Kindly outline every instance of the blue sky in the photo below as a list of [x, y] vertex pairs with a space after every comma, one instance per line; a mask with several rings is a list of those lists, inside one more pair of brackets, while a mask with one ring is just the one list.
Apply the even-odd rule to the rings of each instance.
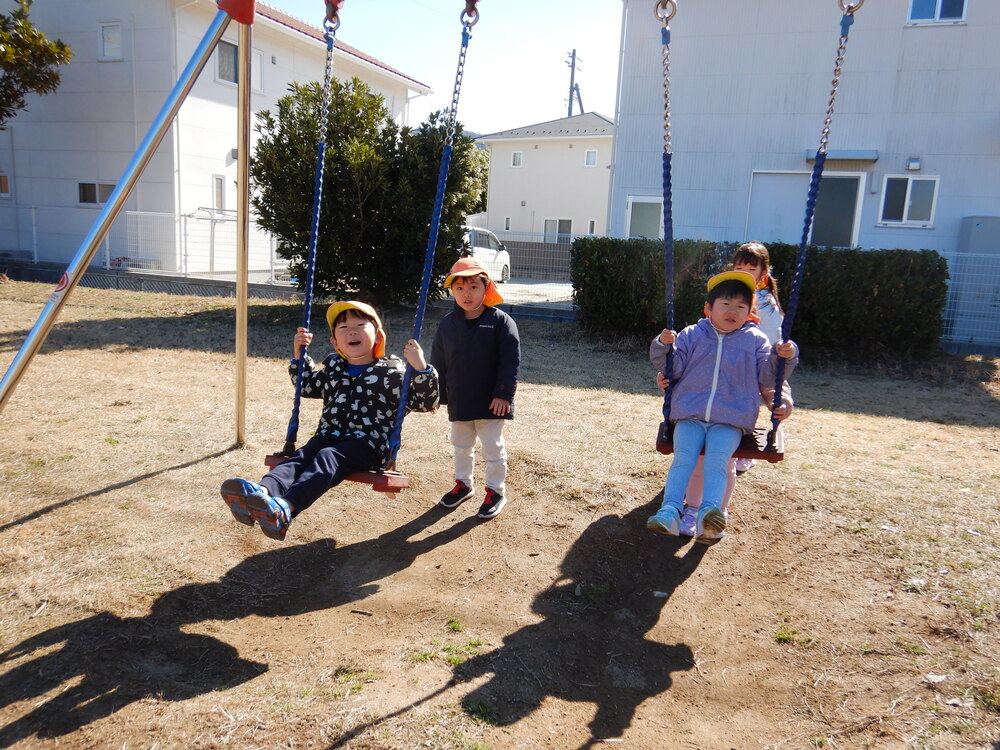
[[[566, 62], [573, 47], [579, 57], [577, 79], [585, 109], [613, 117], [622, 8], [621, 0], [574, 0], [570, 2], [546, 2], [542, 0], [479, 0], [480, 20], [472, 31], [457, 117], [466, 129], [483, 134], [566, 116], [570, 71]], [[461, 40], [460, 16], [465, 6], [464, 0], [345, 0], [337, 38], [432, 87], [435, 94], [411, 102], [411, 124], [417, 124], [431, 111], [449, 106]], [[318, 27], [326, 14], [324, 0], [262, 0]]]

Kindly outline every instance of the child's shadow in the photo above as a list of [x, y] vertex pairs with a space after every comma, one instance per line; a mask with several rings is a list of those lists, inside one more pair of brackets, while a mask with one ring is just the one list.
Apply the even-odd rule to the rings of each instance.
[[684, 545], [684, 539], [659, 537], [645, 529], [645, 521], [660, 506], [658, 497], [654, 501], [623, 516], [607, 515], [588, 527], [562, 560], [560, 580], [537, 596], [532, 609], [546, 618], [513, 633], [493, 652], [478, 656], [456, 668], [456, 678], [466, 680], [492, 673], [489, 681], [466, 696], [463, 708], [501, 725], [513, 724], [533, 712], [548, 695], [573, 702], [591, 702], [597, 706], [587, 747], [602, 739], [620, 737], [630, 724], [640, 703], [670, 688], [672, 671], [692, 669], [694, 662], [692, 651], [686, 644], [665, 645], [644, 636], [656, 624], [662, 608], [675, 589], [694, 571], [708, 548], [694, 544], [680, 559], [674, 555]]
[[266, 617], [294, 615], [338, 606], [366, 597], [379, 589], [375, 581], [408, 567], [418, 555], [456, 539], [478, 523], [474, 516], [416, 542], [409, 539], [444, 515], [434, 507], [403, 526], [378, 537], [338, 549], [331, 539], [282, 548], [250, 557], [231, 569], [217, 582], [187, 585], [161, 595], [146, 617], [122, 618], [106, 611], [83, 620], [58, 626], [25, 640], [0, 655], [0, 665], [44, 651], [0, 675], [0, 709], [20, 701], [34, 701], [74, 679], [76, 684], [37, 704], [32, 710], [0, 729], [0, 747], [7, 747], [31, 736], [63, 736], [145, 697], [174, 702], [242, 683], [267, 671], [267, 665], [241, 658], [234, 647], [209, 636], [182, 632], [181, 626], [208, 620], [239, 619], [253, 614]]

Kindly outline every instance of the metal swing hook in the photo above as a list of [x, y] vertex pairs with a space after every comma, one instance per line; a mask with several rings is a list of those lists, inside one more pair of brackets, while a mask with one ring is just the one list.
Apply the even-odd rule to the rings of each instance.
[[838, 0], [838, 4], [842, 12], [848, 15], [852, 15], [864, 4], [864, 0], [857, 0], [854, 2], [845, 2], [845, 0]]
[[332, 30], [336, 30], [340, 26], [339, 10], [343, 7], [345, 0], [325, 0], [326, 6], [326, 12], [325, 25]]
[[654, 6], [654, 15], [666, 26], [677, 12], [677, 4], [676, 0], [657, 0]]
[[460, 20], [463, 24], [467, 24], [471, 27], [478, 23], [479, 17], [479, 13], [476, 5], [479, 0], [466, 0], [466, 6], [460, 16]]

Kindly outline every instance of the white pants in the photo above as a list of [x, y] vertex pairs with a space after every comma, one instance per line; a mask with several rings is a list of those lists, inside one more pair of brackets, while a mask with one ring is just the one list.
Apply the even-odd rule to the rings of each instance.
[[470, 487], [474, 486], [473, 481], [475, 458], [475, 447], [477, 436], [481, 444], [483, 456], [486, 464], [485, 485], [500, 494], [504, 495], [507, 464], [507, 457], [503, 435], [504, 419], [485, 419], [470, 421], [456, 421], [451, 423], [451, 440], [454, 447], [455, 478]]

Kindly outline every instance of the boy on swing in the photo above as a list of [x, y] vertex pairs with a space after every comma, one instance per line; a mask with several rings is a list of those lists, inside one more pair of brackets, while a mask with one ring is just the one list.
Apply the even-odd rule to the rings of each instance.
[[[667, 477], [661, 509], [646, 522], [649, 529], [673, 536], [679, 535], [686, 487], [699, 456], [704, 447], [704, 484], [702, 500], [696, 519], [696, 540], [707, 545], [715, 542], [725, 533], [727, 515], [721, 506], [726, 490], [729, 462], [744, 433], [752, 433], [757, 419], [761, 388], [774, 388], [778, 357], [786, 359], [786, 378], [798, 362], [797, 347], [791, 340], [770, 346], [767, 336], [749, 320], [756, 288], [754, 277], [743, 270], [717, 274], [708, 281], [704, 318], [679, 333], [665, 329], [650, 345], [650, 362], [673, 381], [669, 414], [673, 427], [673, 461]], [[666, 372], [666, 354], [673, 345], [672, 373]]]
[[[362, 302], [346, 301], [333, 303], [326, 313], [335, 352], [326, 357], [320, 370], [306, 353], [301, 395], [306, 398], [323, 398], [323, 409], [315, 436], [256, 483], [242, 478], [230, 478], [221, 485], [221, 495], [236, 520], [251, 527], [256, 521], [266, 536], [283, 541], [292, 519], [332, 487], [338, 485], [352, 473], [383, 468], [389, 457], [389, 441], [394, 425], [405, 368], [399, 357], [385, 355], [386, 338], [379, 316], [372, 307]], [[406, 407], [412, 411], [432, 411], [439, 401], [437, 372], [427, 364], [419, 343], [411, 338], [402, 353], [414, 371]], [[301, 350], [312, 342], [313, 334], [300, 326], [295, 334], [289, 374], [295, 384]]]

